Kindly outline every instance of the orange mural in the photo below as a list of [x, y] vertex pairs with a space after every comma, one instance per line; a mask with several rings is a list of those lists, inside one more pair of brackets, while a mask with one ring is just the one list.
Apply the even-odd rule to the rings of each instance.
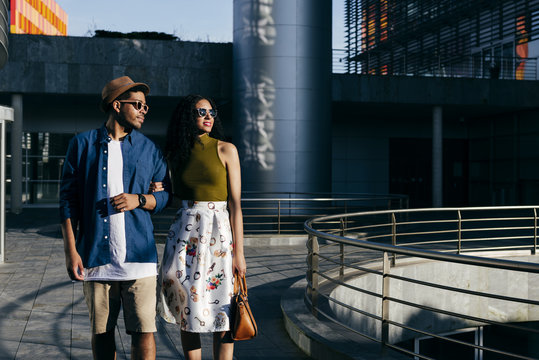
[[68, 16], [64, 10], [53, 0], [11, 0], [10, 32], [14, 34], [25, 34], [48, 35], [67, 36], [67, 32]]
[[528, 57], [528, 33], [526, 27], [525, 16], [518, 17], [516, 22], [517, 40], [516, 48], [517, 62], [515, 77], [518, 80], [523, 80], [525, 75], [526, 60]]

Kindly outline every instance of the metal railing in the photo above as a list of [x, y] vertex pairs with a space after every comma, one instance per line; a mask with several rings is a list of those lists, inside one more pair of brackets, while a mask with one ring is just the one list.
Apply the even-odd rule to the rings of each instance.
[[[304, 227], [309, 235], [306, 301], [314, 315], [321, 316], [373, 341], [418, 359], [431, 359], [430, 355], [421, 351], [421, 339], [430, 339], [466, 349], [473, 354], [475, 359], [482, 359], [485, 354], [492, 354], [509, 359], [526, 359], [539, 358], [539, 348], [531, 346], [531, 353], [502, 344], [483, 342], [483, 330], [489, 327], [517, 333], [520, 338], [539, 339], [539, 327], [530, 323], [539, 320], [539, 263], [536, 264], [538, 207], [523, 206], [519, 207], [495, 207], [420, 209], [374, 211], [321, 217], [308, 220]], [[496, 316], [490, 311], [473, 310], [471, 303], [487, 305], [501, 312], [511, 309], [525, 309], [527, 316]], [[492, 289], [483, 282], [466, 277], [491, 271]], [[466, 341], [452, 334], [469, 330], [475, 332], [475, 337]], [[502, 252], [506, 256], [527, 255], [527, 261], [497, 258]], [[444, 294], [435, 301], [432, 296], [440, 292]], [[416, 316], [403, 316], [404, 312], [421, 314]], [[503, 279], [509, 284], [505, 290]], [[526, 287], [528, 292], [518, 291]], [[365, 298], [363, 302], [354, 299]]]
[[[402, 209], [408, 207], [408, 197], [404, 195], [378, 194], [369, 194], [313, 193], [268, 192], [242, 192], [242, 206], [244, 230], [245, 235], [294, 235], [305, 234], [303, 227], [304, 222], [309, 218], [327, 215], [372, 210]], [[166, 234], [177, 209], [169, 206], [162, 214], [153, 215], [153, 221], [156, 235], [161, 236]]]
[[408, 207], [408, 197], [403, 195], [371, 194], [308, 193], [269, 193], [245, 192], [242, 199], [242, 207], [245, 234], [304, 234], [303, 225], [308, 218], [343, 213], [350, 213], [360, 211], [387, 209], [402, 209]]
[[335, 73], [350, 73], [348, 69], [348, 51], [344, 49], [333, 49], [332, 52], [332, 72]]
[[499, 56], [495, 57], [482, 58], [479, 54], [462, 57], [428, 59], [424, 59], [421, 66], [411, 66], [412, 62], [404, 56], [398, 60], [394, 60], [392, 64], [386, 64], [383, 69], [372, 69], [368, 71], [368, 63], [364, 61], [349, 60], [348, 50], [338, 49], [333, 49], [332, 55], [333, 73], [408, 76], [439, 77], [519, 80], [537, 80], [539, 76], [538, 71], [538, 58], [503, 57]]

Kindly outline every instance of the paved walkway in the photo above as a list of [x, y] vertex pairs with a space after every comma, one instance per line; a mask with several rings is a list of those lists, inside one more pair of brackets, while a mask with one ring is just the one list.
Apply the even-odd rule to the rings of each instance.
[[[86, 305], [83, 299], [81, 283], [72, 283], [66, 274], [60, 228], [56, 221], [57, 209], [25, 209], [22, 215], [6, 214], [7, 229], [4, 264], [0, 264], [0, 359], [91, 359], [89, 324]], [[288, 336], [284, 328], [280, 303], [281, 296], [289, 286], [305, 276], [306, 247], [302, 246], [249, 246], [245, 248], [248, 267], [249, 300], [260, 330], [259, 336], [253, 340], [236, 342], [235, 359], [308, 359], [306, 355], [300, 351]], [[159, 320], [157, 338], [157, 359], [183, 359], [178, 328]], [[125, 334], [122, 319], [117, 334], [118, 359], [130, 359], [130, 337]], [[203, 336], [203, 359], [211, 359], [211, 337]], [[163, 245], [158, 245], [158, 251], [162, 253]]]

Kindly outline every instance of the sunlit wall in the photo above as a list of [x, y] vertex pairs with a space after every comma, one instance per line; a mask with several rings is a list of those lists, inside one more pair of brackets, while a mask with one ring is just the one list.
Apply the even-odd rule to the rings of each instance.
[[53, 35], [63, 36], [67, 36], [68, 14], [53, 0], [11, 0], [11, 12], [10, 29], [11, 33], [18, 34]]

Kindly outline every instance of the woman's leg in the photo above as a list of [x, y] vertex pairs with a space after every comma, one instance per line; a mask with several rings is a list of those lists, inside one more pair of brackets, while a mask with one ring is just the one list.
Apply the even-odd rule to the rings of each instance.
[[184, 354], [186, 360], [201, 360], [201, 347], [200, 334], [196, 333], [181, 331], [181, 341]]
[[232, 340], [230, 330], [225, 332], [219, 332], [213, 333], [213, 360], [233, 360], [234, 341]]

